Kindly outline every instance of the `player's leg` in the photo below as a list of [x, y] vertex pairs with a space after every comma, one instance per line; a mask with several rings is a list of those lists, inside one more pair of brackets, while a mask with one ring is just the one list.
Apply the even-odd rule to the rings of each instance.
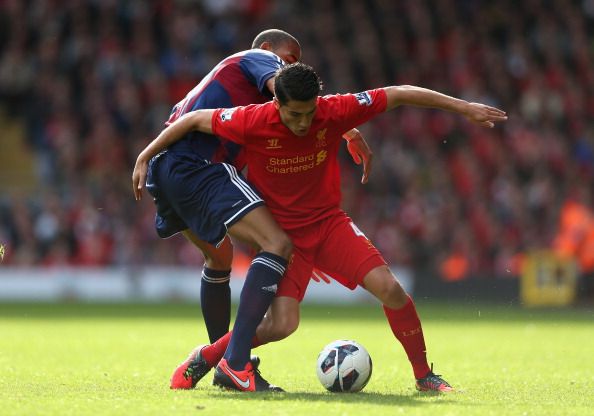
[[297, 299], [285, 296], [275, 298], [269, 310], [257, 329], [256, 335], [259, 345], [282, 340], [294, 333], [298, 329], [300, 318], [300, 305]]
[[300, 320], [300, 304], [304, 297], [309, 283], [313, 268], [314, 249], [315, 233], [313, 233], [314, 227], [301, 229], [300, 233], [292, 235], [295, 244], [291, 261], [283, 278], [280, 283], [276, 296], [269, 310], [257, 329], [256, 340], [260, 345], [281, 340], [288, 337], [297, 330]]
[[[297, 329], [299, 322], [299, 303], [295, 298], [284, 297], [275, 297], [269, 310], [257, 329], [256, 335], [252, 340], [252, 348], [268, 343], [284, 339]], [[228, 347], [233, 332], [230, 332], [212, 344], [201, 349], [200, 354], [205, 363], [218, 363], [213, 380], [213, 384], [224, 387], [242, 390], [247, 390], [240, 383], [249, 378], [249, 371], [240, 371], [230, 368], [227, 360], [223, 355]], [[276, 391], [284, 391], [278, 387], [271, 385], [256, 372], [253, 381], [255, 385], [255, 390]], [[246, 365], [245, 370], [253, 367], [253, 362]]]
[[[315, 266], [333, 277], [337, 276], [340, 283], [351, 289], [360, 284], [382, 302], [384, 311], [394, 335], [402, 345], [411, 363], [417, 382], [433, 374], [430, 370], [426, 357], [426, 350], [422, 328], [415, 306], [412, 300], [392, 273], [380, 253], [358, 228], [346, 217], [337, 216], [334, 221], [329, 221], [329, 231], [326, 236], [326, 242], [319, 252]], [[450, 387], [441, 379], [442, 391]], [[437, 381], [432, 378], [432, 382]]]
[[[276, 286], [284, 272], [291, 249], [290, 240], [276, 223], [258, 195], [232, 166], [220, 163], [200, 166], [196, 163], [187, 163], [172, 159], [160, 172], [161, 188], [166, 194], [167, 200], [178, 215], [192, 232], [201, 239], [215, 245], [223, 242], [227, 233], [261, 250], [250, 266], [242, 292], [233, 337], [230, 344], [229, 359], [233, 366], [243, 370], [250, 359], [250, 344], [256, 329], [272, 300]], [[199, 353], [192, 356], [176, 369], [172, 378], [172, 388], [191, 388], [211, 367], [201, 367]], [[254, 378], [253, 369], [249, 376]]]
[[[191, 222], [192, 216], [187, 214], [192, 214], [201, 210], [201, 206], [186, 206], [178, 204], [179, 200], [189, 200], [181, 191], [191, 189], [194, 176], [198, 176], [199, 168], [196, 164], [185, 165], [178, 163], [167, 152], [158, 155], [150, 161], [147, 175], [146, 188], [153, 198], [157, 211], [155, 218], [155, 224], [158, 235], [162, 238], [167, 238], [179, 232], [183, 232], [187, 239]], [[189, 389], [194, 387], [197, 381], [210, 371], [210, 366], [206, 365], [200, 355], [201, 346], [192, 351], [186, 359], [176, 368], [170, 380], [172, 389]], [[194, 174], [180, 176], [175, 173], [181, 170]], [[196, 178], [195, 183], [201, 180]]]
[[[286, 338], [296, 331], [299, 325], [300, 313], [300, 305], [297, 299], [286, 296], [274, 297], [270, 308], [258, 326], [251, 345], [253, 348]], [[208, 365], [213, 366], [217, 364], [223, 357], [228, 346], [233, 332], [229, 332], [212, 344], [205, 346], [201, 351], [202, 357]]]
[[434, 374], [427, 361], [426, 354], [426, 348], [422, 326], [413, 300], [405, 291], [387, 266], [379, 266], [367, 273], [363, 280], [362, 286], [379, 299], [383, 304], [384, 312], [393, 333], [403, 347], [411, 363], [416, 380], [416, 389], [423, 391], [440, 391], [445, 392], [453, 390], [449, 384], [438, 375]]
[[286, 268], [292, 247], [289, 239], [274, 220], [268, 210], [263, 205], [252, 210], [227, 229], [230, 235], [256, 247], [259, 251], [248, 270], [241, 294], [237, 314], [229, 344], [223, 357], [216, 367], [213, 380], [213, 384], [223, 387], [244, 391], [283, 391], [279, 387], [272, 385], [262, 378], [261, 374], [253, 369], [250, 359], [251, 344], [256, 332], [256, 328], [261, 321], [270, 305], [278, 288], [278, 284]]
[[[217, 339], [228, 331], [230, 320], [230, 296], [229, 279], [232, 257], [232, 247], [228, 237], [218, 248], [198, 237], [196, 233], [189, 228], [192, 224], [192, 219], [196, 212], [200, 212], [204, 207], [192, 205], [188, 207], [178, 202], [195, 199], [179, 193], [193, 188], [195, 182], [200, 182], [200, 178], [193, 178], [199, 175], [199, 170], [196, 164], [185, 165], [176, 163], [175, 158], [171, 158], [169, 154], [165, 153], [153, 158], [149, 165], [147, 180], [147, 189], [152, 196], [157, 209], [156, 219], [156, 226], [159, 236], [168, 237], [180, 232], [204, 253], [206, 265], [203, 270], [201, 288], [201, 306], [204, 319], [211, 342]], [[192, 173], [188, 175], [176, 175], [180, 170]]]
[[417, 379], [424, 377], [430, 371], [426, 356], [426, 349], [422, 327], [413, 301], [404, 290], [387, 266], [379, 266], [368, 272], [363, 279], [362, 286], [379, 300], [383, 305], [384, 312], [393, 333], [403, 346], [412, 365], [414, 374]]
[[286, 268], [292, 249], [292, 245], [288, 237], [275, 221], [267, 208], [261, 206], [251, 211], [228, 229], [230, 235], [254, 246], [260, 250], [252, 262], [247, 274], [245, 282], [240, 295], [240, 301], [232, 337], [224, 357], [231, 368], [236, 369], [242, 369], [248, 363], [250, 356], [251, 342], [258, 326], [270, 305], [278, 288], [278, 284]]
[[182, 231], [184, 236], [198, 248], [200, 249], [204, 256], [205, 262], [202, 273], [200, 292], [200, 303], [203, 316], [209, 337], [210, 343], [212, 343], [228, 332], [230, 323], [231, 305], [231, 293], [229, 284], [233, 254], [233, 247], [228, 237], [217, 247], [202, 240], [195, 235], [190, 229]]
[[[252, 348], [271, 342], [286, 338], [298, 328], [300, 316], [299, 306], [305, 294], [311, 273], [312, 267], [311, 253], [305, 252], [296, 246], [293, 253], [291, 263], [280, 283], [275, 297], [270, 308], [257, 328], [256, 335], [252, 340]], [[201, 351], [201, 357], [207, 365], [213, 366], [217, 364], [227, 349], [232, 333], [231, 331], [214, 343], [204, 347]]]

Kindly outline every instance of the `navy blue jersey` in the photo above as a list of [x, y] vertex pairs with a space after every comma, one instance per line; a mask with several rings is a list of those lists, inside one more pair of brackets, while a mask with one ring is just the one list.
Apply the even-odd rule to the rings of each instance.
[[[268, 90], [266, 83], [284, 63], [278, 56], [271, 52], [260, 49], [252, 49], [231, 55], [222, 61], [190, 91], [184, 99], [175, 105], [169, 119], [166, 124], [170, 124], [184, 114], [199, 109], [229, 108], [243, 105], [263, 103], [272, 99], [272, 95]], [[224, 162], [234, 165], [239, 171], [243, 168], [245, 163], [241, 147], [235, 143], [218, 137], [198, 132], [192, 132], [168, 148], [168, 151], [181, 154], [190, 152], [209, 162]]]

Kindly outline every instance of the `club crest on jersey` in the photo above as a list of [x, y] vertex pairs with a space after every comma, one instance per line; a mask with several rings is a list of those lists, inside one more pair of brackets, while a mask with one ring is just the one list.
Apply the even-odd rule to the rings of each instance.
[[325, 135], [326, 135], [327, 128], [324, 128], [324, 129], [317, 132], [316, 137], [317, 141], [316, 142], [316, 148], [327, 146], [326, 139]]
[[237, 109], [233, 108], [232, 108], [224, 110], [220, 113], [220, 117], [221, 121], [225, 122], [226, 121], [230, 121], [234, 112]]
[[372, 103], [372, 99], [370, 94], [366, 91], [367, 92], [362, 92], [355, 94], [355, 97], [360, 105], [370, 106]]

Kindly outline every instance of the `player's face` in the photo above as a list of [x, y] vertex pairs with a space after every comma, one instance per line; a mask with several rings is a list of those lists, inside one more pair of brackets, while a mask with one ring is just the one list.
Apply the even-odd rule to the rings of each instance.
[[274, 100], [276, 108], [278, 109], [283, 124], [297, 136], [305, 136], [309, 132], [317, 107], [317, 97], [308, 101], [300, 101], [290, 100], [287, 104], [283, 105], [275, 98]]
[[296, 44], [291, 42], [287, 42], [289, 43], [282, 44], [278, 47], [271, 51], [281, 58], [285, 63], [290, 64], [294, 63], [299, 61], [301, 57], [301, 51], [300, 46]]

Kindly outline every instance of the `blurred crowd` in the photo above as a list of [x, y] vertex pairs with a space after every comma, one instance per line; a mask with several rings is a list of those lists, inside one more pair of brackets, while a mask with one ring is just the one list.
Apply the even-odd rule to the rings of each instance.
[[[343, 152], [343, 206], [389, 262], [438, 274], [448, 281], [480, 276], [517, 277], [523, 255], [532, 250], [556, 247], [562, 254], [579, 257], [593, 240], [592, 192], [594, 185], [594, 0], [506, 0], [471, 2], [463, 0], [251, 0], [153, 1], [131, 0], [5, 0], [0, 3], [0, 109], [25, 125], [28, 149], [35, 155], [39, 189], [31, 194], [3, 188], [0, 194], [0, 241], [6, 245], [5, 265], [114, 265], [135, 264], [202, 265], [200, 254], [179, 236], [160, 241], [154, 229], [154, 208], [149, 196], [135, 203], [131, 190], [131, 173], [137, 153], [160, 132], [171, 108], [225, 55], [248, 48], [255, 34], [267, 28], [283, 28], [302, 41], [303, 61], [315, 67], [324, 81], [326, 93], [351, 92], [394, 84], [418, 85], [506, 110], [510, 120], [494, 129], [479, 128], [456, 115], [423, 109], [403, 108], [384, 115], [361, 128], [374, 152], [373, 171], [368, 185], [358, 184], [362, 170]], [[569, 206], [578, 207], [581, 217], [563, 229], [562, 211]]]

